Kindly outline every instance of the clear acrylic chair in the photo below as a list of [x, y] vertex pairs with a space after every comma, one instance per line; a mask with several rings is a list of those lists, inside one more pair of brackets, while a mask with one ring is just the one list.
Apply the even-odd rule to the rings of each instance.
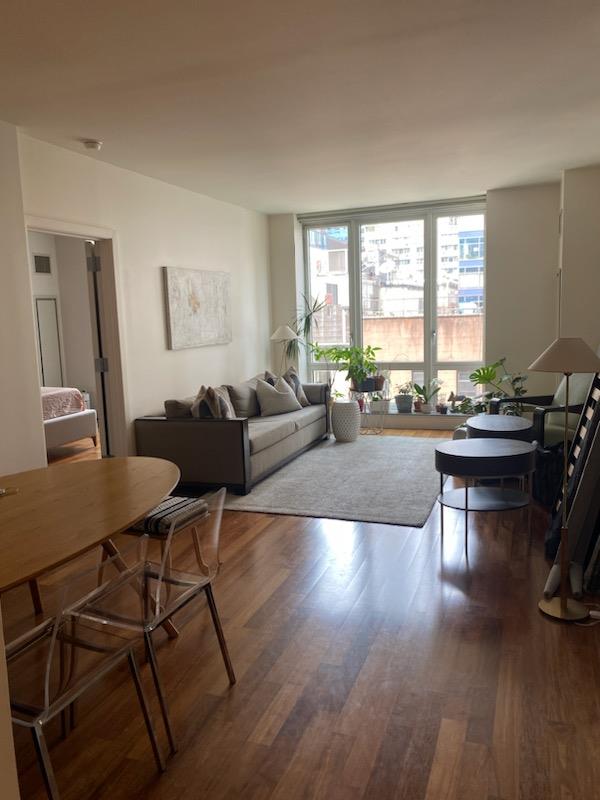
[[[230, 684], [234, 684], [236, 680], [216, 605], [211, 584], [219, 569], [219, 542], [221, 521], [226, 490], [222, 489], [197, 504], [192, 516], [179, 513], [169, 514], [161, 511], [156, 514], [150, 513], [139, 529], [126, 531], [139, 536], [144, 534], [160, 542], [160, 557], [156, 561], [148, 560], [133, 570], [122, 559], [123, 579], [101, 594], [97, 594], [76, 612], [82, 619], [103, 623], [114, 627], [139, 631], [144, 637], [147, 654], [160, 703], [166, 733], [172, 754], [177, 750], [162, 685], [152, 635], [156, 629], [170, 622], [173, 616], [201, 593], [205, 594]], [[130, 582], [134, 582], [142, 596], [142, 624], [133, 606], [136, 593], [127, 589]], [[104, 551], [112, 554], [112, 559], [119, 563], [120, 553], [113, 541], [105, 544]]]
[[74, 574], [58, 587], [56, 600], [57, 606], [53, 617], [6, 645], [10, 692], [11, 715], [14, 725], [28, 728], [31, 732], [48, 796], [53, 800], [60, 797], [49, 754], [44, 731], [49, 722], [60, 714], [65, 731], [68, 711], [84, 692], [127, 660], [158, 769], [164, 772], [164, 764], [158, 745], [148, 705], [142, 685], [133, 647], [141, 638], [132, 631], [118, 631], [103, 625], [99, 620], [85, 619], [78, 613], [81, 607], [95, 602], [95, 598], [104, 596], [117, 582], [126, 582], [137, 598], [141, 616], [141, 587], [131, 579], [146, 562], [147, 537], [142, 537], [135, 548], [129, 548], [127, 556], [132, 566], [123, 572], [123, 555]]

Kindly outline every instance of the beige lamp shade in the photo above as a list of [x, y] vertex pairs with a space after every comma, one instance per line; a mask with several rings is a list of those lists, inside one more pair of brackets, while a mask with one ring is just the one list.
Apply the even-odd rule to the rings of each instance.
[[277, 342], [285, 342], [294, 340], [299, 338], [296, 332], [287, 325], [280, 325], [276, 330], [270, 337], [271, 340]]
[[563, 337], [555, 340], [528, 368], [533, 371], [561, 373], [565, 374], [584, 373], [593, 373], [600, 372], [600, 359], [582, 338], [571, 338]]

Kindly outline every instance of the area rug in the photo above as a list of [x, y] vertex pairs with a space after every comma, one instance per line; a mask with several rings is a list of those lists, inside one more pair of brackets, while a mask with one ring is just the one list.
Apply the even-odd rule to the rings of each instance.
[[425, 524], [439, 491], [439, 476], [434, 467], [434, 449], [441, 439], [412, 437], [362, 435], [354, 443], [339, 443], [332, 439], [314, 447], [260, 483], [246, 496], [228, 495], [225, 507], [232, 510], [319, 517], [420, 527]]

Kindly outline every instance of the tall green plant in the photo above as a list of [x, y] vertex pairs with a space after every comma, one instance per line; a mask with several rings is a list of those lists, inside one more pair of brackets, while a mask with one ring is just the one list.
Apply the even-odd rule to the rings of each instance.
[[303, 292], [302, 297], [302, 306], [298, 310], [296, 318], [289, 325], [295, 332], [299, 338], [287, 342], [285, 352], [287, 360], [297, 360], [300, 352], [300, 346], [306, 346], [310, 345], [309, 339], [314, 325], [315, 329], [318, 328], [318, 321], [316, 316], [327, 304], [325, 300], [321, 301], [317, 298], [310, 300]]

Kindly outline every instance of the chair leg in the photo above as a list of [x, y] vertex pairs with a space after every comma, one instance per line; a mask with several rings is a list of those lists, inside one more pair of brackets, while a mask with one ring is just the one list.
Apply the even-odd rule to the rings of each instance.
[[145, 646], [147, 657], [150, 663], [151, 670], [162, 714], [165, 731], [168, 739], [171, 755], [175, 754], [177, 750], [168, 712], [168, 708], [159, 673], [156, 655], [152, 639], [151, 633], [147, 632], [144, 635]]
[[139, 672], [135, 658], [131, 650], [128, 655], [128, 661], [130, 670], [144, 718], [148, 734], [151, 744], [154, 756], [159, 772], [165, 772], [165, 767], [164, 762], [160, 752], [149, 709], [141, 681]]
[[48, 796], [52, 800], [60, 800], [60, 797], [48, 751], [42, 726], [38, 723], [31, 730], [34, 744], [38, 758], [38, 762]]
[[204, 588], [213, 623], [218, 640], [228, 676], [230, 685], [235, 685], [236, 679], [232, 663], [229, 654], [225, 638], [218, 613], [211, 585], [207, 584]]
[[33, 579], [28, 582], [28, 583], [35, 614], [39, 615], [43, 614], [43, 609], [39, 587], [37, 580]]

